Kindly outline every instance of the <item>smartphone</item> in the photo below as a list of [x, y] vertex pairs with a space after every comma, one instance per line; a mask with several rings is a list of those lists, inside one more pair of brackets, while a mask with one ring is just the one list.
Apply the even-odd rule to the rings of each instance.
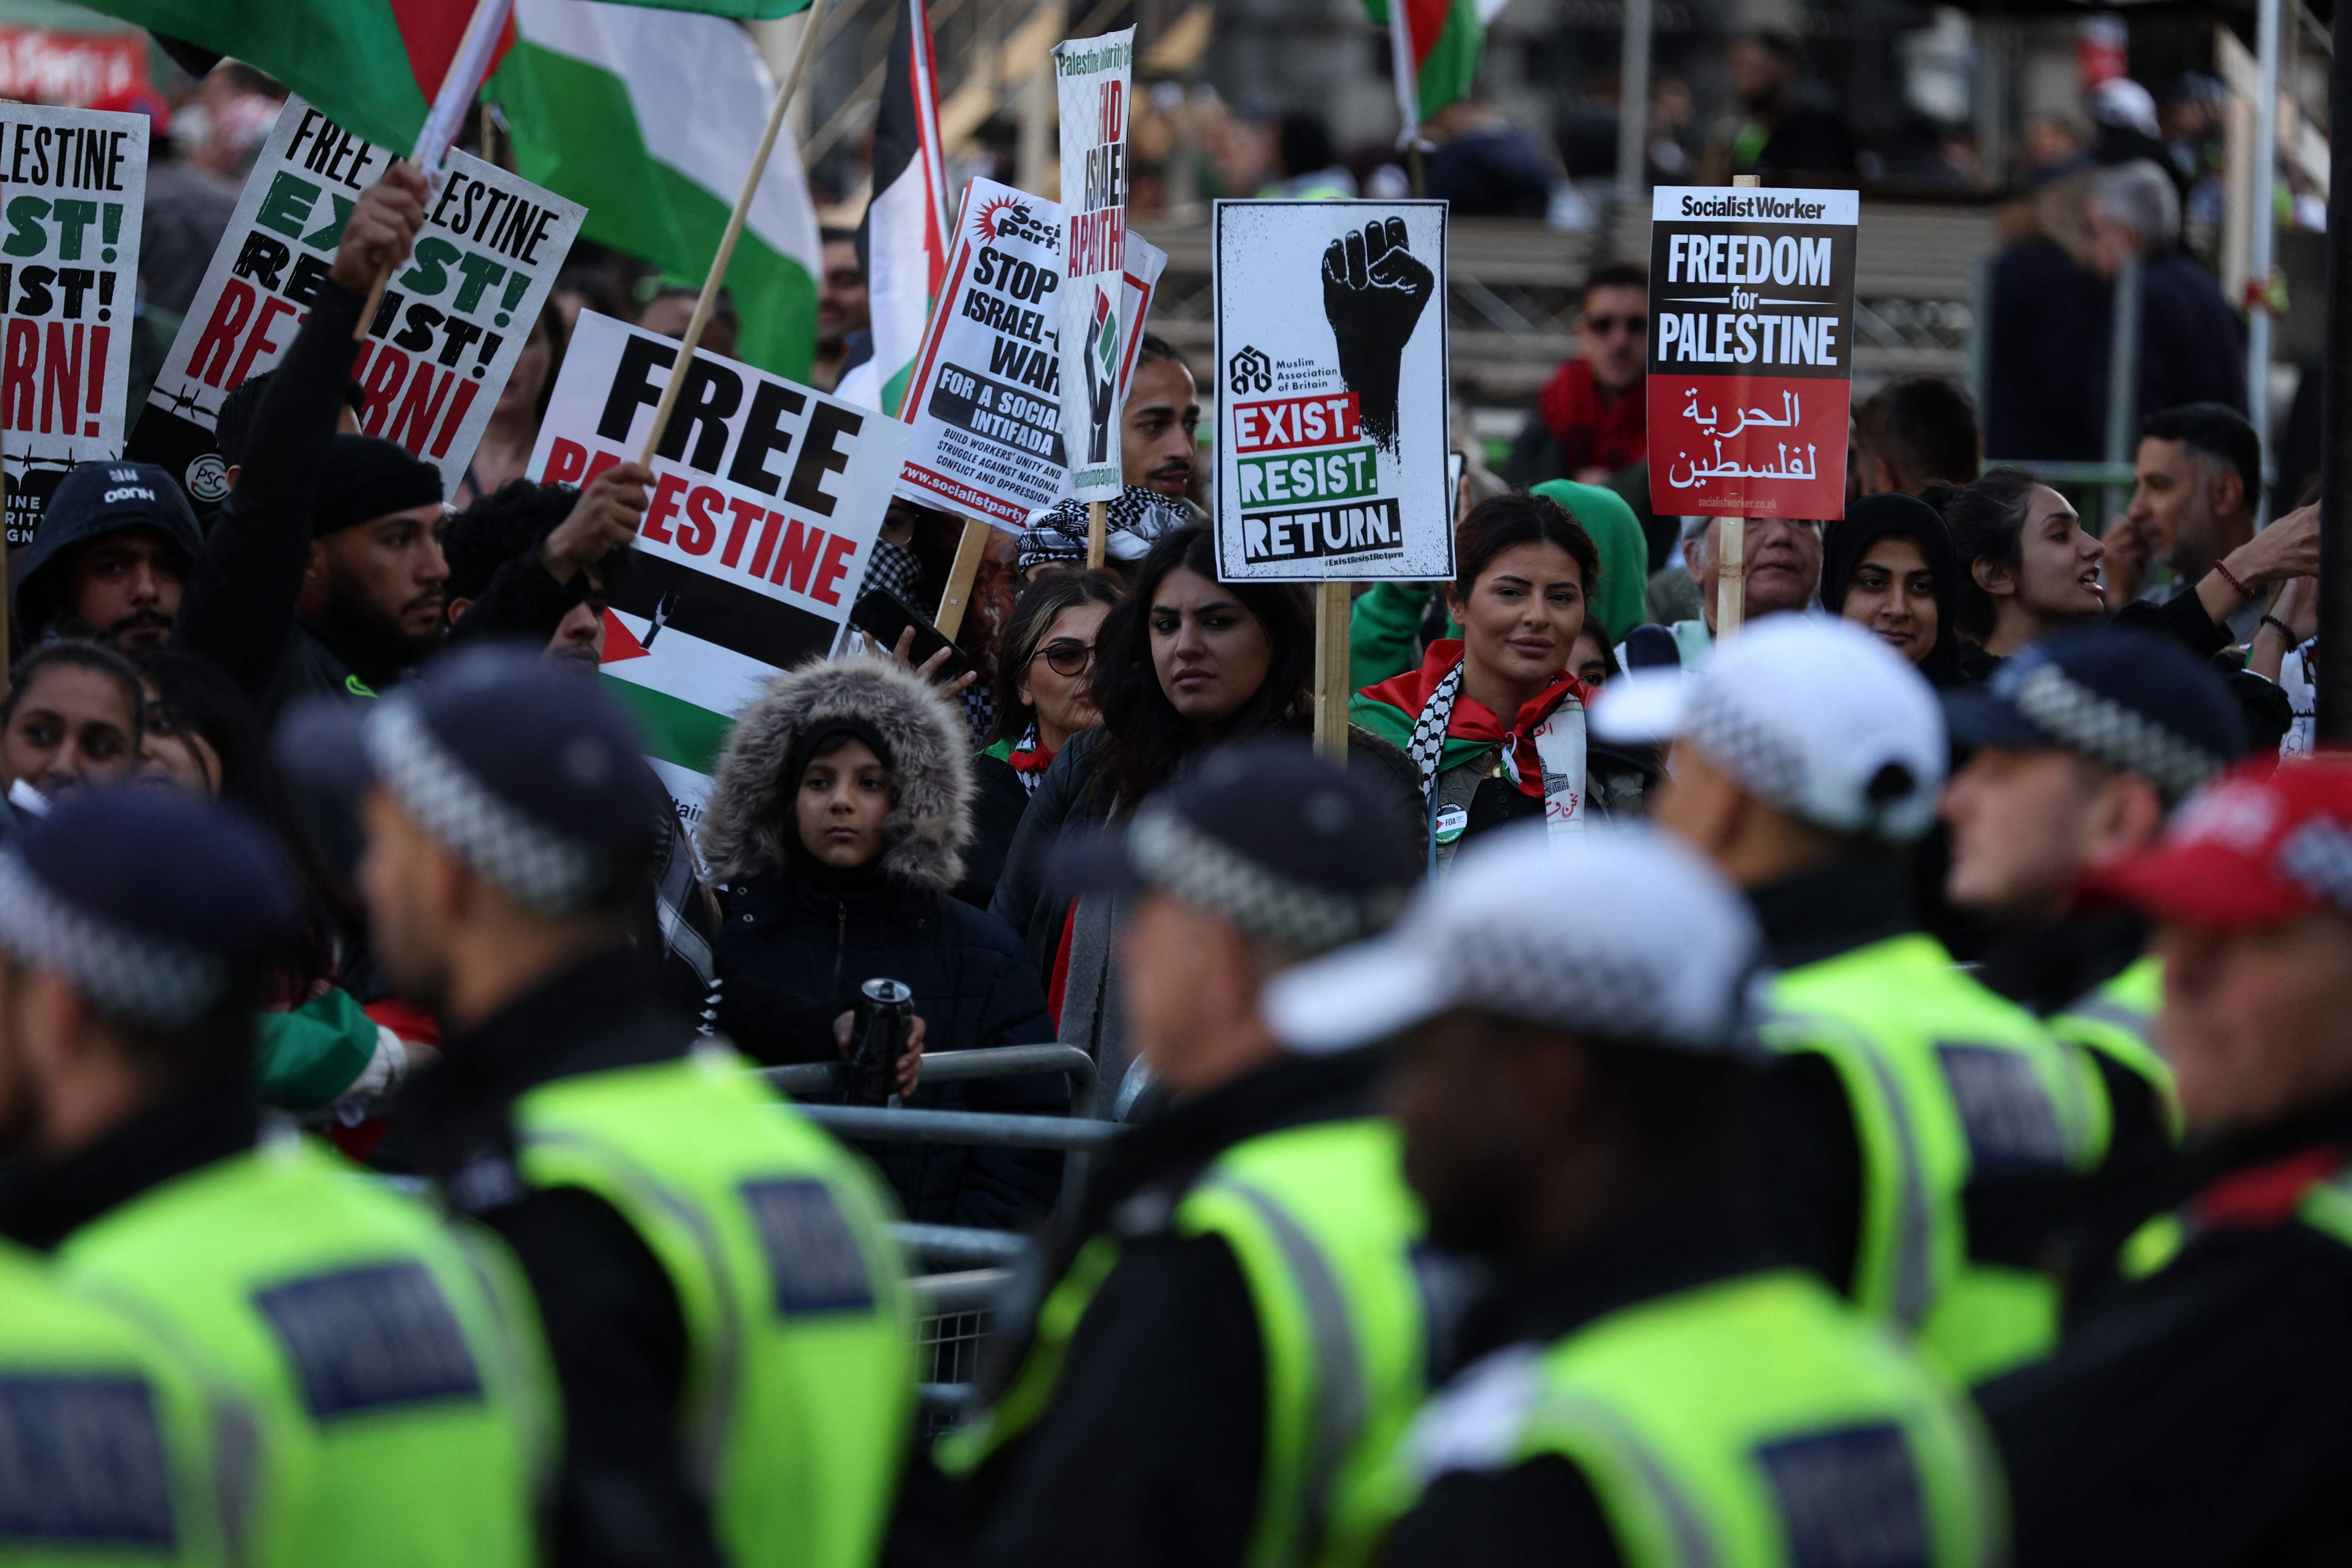
[[855, 604], [850, 619], [851, 626], [872, 638], [886, 653], [893, 649], [908, 626], [915, 627], [915, 637], [908, 655], [917, 668], [943, 648], [949, 650], [949, 658], [932, 673], [937, 679], [952, 679], [971, 668], [968, 657], [940, 631], [929, 618], [894, 590], [885, 587], [866, 591]]

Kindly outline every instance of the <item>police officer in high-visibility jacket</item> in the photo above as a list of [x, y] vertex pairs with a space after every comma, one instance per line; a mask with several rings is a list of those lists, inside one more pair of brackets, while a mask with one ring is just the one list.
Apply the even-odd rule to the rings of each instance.
[[2157, 962], [2147, 951], [2150, 924], [2137, 910], [2085, 901], [2078, 886], [2086, 870], [2153, 844], [2169, 812], [2237, 758], [2246, 745], [2241, 708], [2221, 679], [2177, 640], [2130, 626], [2102, 626], [2053, 635], [2011, 658], [1986, 688], [1952, 693], [1946, 705], [1955, 744], [1968, 752], [1946, 793], [1943, 812], [1952, 827], [1948, 893], [1954, 905], [2003, 931], [1979, 972], [1986, 984], [2045, 1017], [2055, 1033], [2084, 1047], [2098, 1075], [2094, 1135], [2119, 1176], [2168, 1152], [2178, 1130], [2169, 1071], [2156, 1049], [2153, 1030], [2161, 986]]
[[1770, 1194], [1784, 1242], [1864, 1309], [1914, 1332], [1931, 1358], [1964, 1378], [2013, 1363], [2045, 1348], [2055, 1335], [2058, 1293], [2028, 1247], [1978, 1223], [1978, 1195], [2010, 1179], [2080, 1171], [2091, 1163], [2089, 1068], [2027, 1012], [1969, 978], [1912, 917], [1906, 847], [1930, 826], [1947, 765], [1945, 725], [1933, 689], [1884, 642], [1844, 622], [1780, 616], [1746, 628], [1685, 682], [1676, 671], [1640, 672], [1611, 686], [1593, 715], [1604, 736], [1674, 740], [1669, 781], [1653, 806], [1654, 819], [1699, 849], [1748, 893], [1774, 964], [1765, 1038], [1782, 1057], [1766, 1083], [1759, 1181]]
[[65, 1287], [31, 1253], [0, 1244], [0, 1564], [100, 1568], [210, 1568], [235, 1561], [223, 1522], [250, 1502], [239, 1476], [222, 1463], [221, 1435], [250, 1415], [207, 1394], [182, 1360], [127, 1316]]
[[0, 1235], [50, 1255], [67, 1284], [124, 1306], [249, 1411], [260, 1462], [231, 1427], [215, 1438], [231, 1468], [254, 1475], [242, 1556], [261, 1564], [525, 1565], [537, 1561], [534, 1521], [548, 1395], [524, 1298], [492, 1294], [498, 1262], [460, 1243], [425, 1206], [367, 1183], [336, 1156], [286, 1131], [263, 1132], [253, 1064], [255, 1018], [276, 963], [299, 932], [292, 879], [260, 831], [204, 801], [161, 791], [127, 789], [74, 797], [26, 826], [0, 859], [0, 1073], [8, 1135], [20, 1153], [0, 1183]]
[[1302, 742], [1263, 740], [1212, 753], [1100, 843], [1066, 851], [1062, 868], [1086, 898], [1125, 898], [1120, 954], [1130, 1036], [1171, 1108], [1102, 1156], [1076, 1223], [1053, 1238], [1038, 1296], [1012, 1333], [987, 1410], [940, 1446], [940, 1468], [969, 1479], [979, 1563], [1295, 1564], [1317, 1560], [1335, 1500], [1385, 1447], [1425, 1390], [1432, 1318], [1414, 1254], [1422, 1220], [1403, 1182], [1393, 1126], [1374, 1114], [1370, 1053], [1307, 1058], [1284, 1053], [1258, 1014], [1258, 994], [1269, 974], [1383, 926], [1403, 902], [1416, 866], [1399, 813], [1371, 782], [1314, 759]]
[[2352, 1557], [2352, 758], [2326, 753], [2295, 761], [2250, 760], [2181, 808], [2156, 847], [2102, 871], [2094, 880], [2154, 917], [2162, 973], [2161, 1031], [2187, 1126], [2189, 1169], [2175, 1191], [2122, 1248], [2112, 1292], [2075, 1317], [2054, 1356], [1976, 1390], [2008, 1469], [2020, 1565], [2110, 1563], [2271, 1564], [2342, 1563]]
[[415, 1143], [453, 1209], [479, 1217], [512, 1247], [538, 1302], [562, 1398], [563, 1447], [551, 1543], [556, 1563], [859, 1566], [873, 1558], [912, 1425], [913, 1330], [877, 1184], [864, 1165], [769, 1090], [744, 1059], [664, 1012], [629, 942], [651, 925], [646, 868], [665, 801], [628, 717], [592, 687], [520, 651], [455, 653], [381, 702], [314, 720], [358, 726], [339, 742], [364, 758], [366, 848], [358, 871], [377, 961], [395, 990], [436, 1010], [447, 1046], [444, 1064], [416, 1093]]
[[1515, 828], [1481, 842], [1383, 938], [1277, 980], [1267, 1010], [1283, 1037], [1303, 1048], [1346, 1048], [1404, 1032], [1388, 1089], [1432, 1238], [1492, 1255], [1500, 1282], [1464, 1321], [1465, 1368], [1429, 1403], [1388, 1465], [1345, 1501], [1335, 1535], [1340, 1562], [1370, 1552], [1388, 1568], [1575, 1564], [1763, 1568], [1863, 1562], [1971, 1568], [1999, 1560], [1999, 1490], [1967, 1408], [1897, 1336], [1852, 1312], [1814, 1273], [1778, 1258], [1745, 1205], [1736, 1130], [1752, 1050], [1738, 1024], [1759, 937], [1734, 889], [1686, 847], [1653, 829], [1594, 827], [1549, 842], [1541, 827]]

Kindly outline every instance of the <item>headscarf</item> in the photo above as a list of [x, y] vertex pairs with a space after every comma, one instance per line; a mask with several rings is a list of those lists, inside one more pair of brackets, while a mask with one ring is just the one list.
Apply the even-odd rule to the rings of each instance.
[[1917, 542], [1935, 579], [1938, 623], [1935, 644], [1919, 668], [1933, 685], [1944, 688], [1959, 682], [1957, 621], [1961, 570], [1948, 524], [1930, 505], [1906, 493], [1881, 493], [1849, 503], [1844, 517], [1824, 526], [1819, 599], [1831, 615], [1840, 615], [1855, 570], [1872, 544], [1889, 534], [1900, 534]]
[[1631, 506], [1612, 489], [1559, 479], [1536, 485], [1528, 492], [1559, 503], [1591, 539], [1600, 560], [1600, 579], [1588, 595], [1588, 609], [1605, 642], [1612, 646], [1646, 618], [1647, 539]]

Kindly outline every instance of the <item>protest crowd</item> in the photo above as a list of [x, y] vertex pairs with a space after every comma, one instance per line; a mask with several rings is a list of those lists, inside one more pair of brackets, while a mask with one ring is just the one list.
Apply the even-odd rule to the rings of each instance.
[[[1252, 199], [1220, 210], [1218, 363], [1155, 333], [1136, 243], [1094, 283], [1055, 235], [1122, 235], [1118, 174], [963, 208], [945, 242], [981, 279], [901, 343], [871, 231], [827, 228], [793, 376], [761, 361], [760, 274], [608, 293], [561, 268], [583, 205], [484, 159], [394, 159], [300, 100], [243, 125], [241, 166], [172, 169], [161, 100], [57, 111], [152, 132], [151, 215], [122, 283], [172, 319], [127, 394], [128, 329], [88, 338], [89, 448], [26, 477], [13, 316], [0, 325], [12, 532], [0, 736], [0, 1564], [1457, 1565], [2312, 1564], [2352, 1562], [2352, 761], [2315, 734], [2321, 506], [2273, 489], [2212, 282], [2159, 234], [2179, 205], [2146, 160], [2081, 170], [2083, 200], [2150, 250], [2152, 337], [2126, 505], [1996, 462], [1970, 394], [1940, 375], [1895, 376], [1850, 405], [1843, 342], [1776, 327], [1788, 372], [1742, 384], [1672, 361], [1658, 268], [1774, 268], [1770, 224], [1658, 219], [1651, 258], [1598, 258], [1579, 289], [1578, 343], [1487, 463], [1445, 395], [1444, 206], [1347, 207], [1361, 183], [1305, 116], [1265, 126]], [[1853, 217], [1829, 193], [1789, 220], [1780, 282], [1851, 327]], [[1780, 102], [1734, 167], [1808, 171], [1854, 156], [1835, 120]], [[2096, 420], [1994, 346], [1999, 418]], [[1510, 178], [1501, 130], [1448, 110], [1460, 188]], [[2056, 320], [2074, 285], [2012, 252], [1998, 287]], [[1063, 45], [1065, 79], [1126, 67], [1117, 37]], [[1774, 487], [1832, 518], [1716, 501], [1725, 484]], [[1770, 38], [1744, 42], [1755, 105], [1779, 104]], [[955, 336], [1039, 345], [1013, 370]], [[507, 219], [452, 227], [466, 184]]]

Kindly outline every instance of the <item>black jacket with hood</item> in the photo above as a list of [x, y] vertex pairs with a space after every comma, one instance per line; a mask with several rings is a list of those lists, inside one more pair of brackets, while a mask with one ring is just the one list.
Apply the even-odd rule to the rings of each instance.
[[68, 552], [79, 546], [131, 527], [160, 528], [190, 564], [203, 549], [194, 514], [177, 492], [166, 499], [160, 520], [155, 514], [132, 515], [105, 509], [69, 516], [46, 510], [30, 543], [24, 549], [11, 594], [11, 626], [20, 647], [30, 647], [66, 608], [61, 600]]
[[[1019, 939], [1003, 924], [950, 895], [961, 878], [973, 788], [966, 733], [960, 718], [919, 679], [882, 658], [816, 660], [774, 679], [738, 721], [719, 763], [698, 838], [726, 907], [716, 947], [724, 1026], [770, 1060], [789, 1054], [763, 1040], [762, 1002], [774, 996], [818, 998], [837, 1010], [856, 1006], [863, 981], [883, 975], [908, 984], [926, 1027], [926, 1053], [1051, 1042], [1044, 995]], [[1061, 1156], [1043, 1151], [954, 1145], [892, 1145], [870, 1150], [915, 1221], [1019, 1229], [1044, 1215], [1058, 1193]], [[895, 784], [885, 854], [869, 865], [846, 873], [820, 865], [801, 846], [793, 810], [809, 738], [835, 722], [848, 722], [881, 740]], [[1067, 1081], [1055, 1075], [922, 1084], [908, 1103], [914, 1108], [1052, 1114], [1067, 1111]]]

